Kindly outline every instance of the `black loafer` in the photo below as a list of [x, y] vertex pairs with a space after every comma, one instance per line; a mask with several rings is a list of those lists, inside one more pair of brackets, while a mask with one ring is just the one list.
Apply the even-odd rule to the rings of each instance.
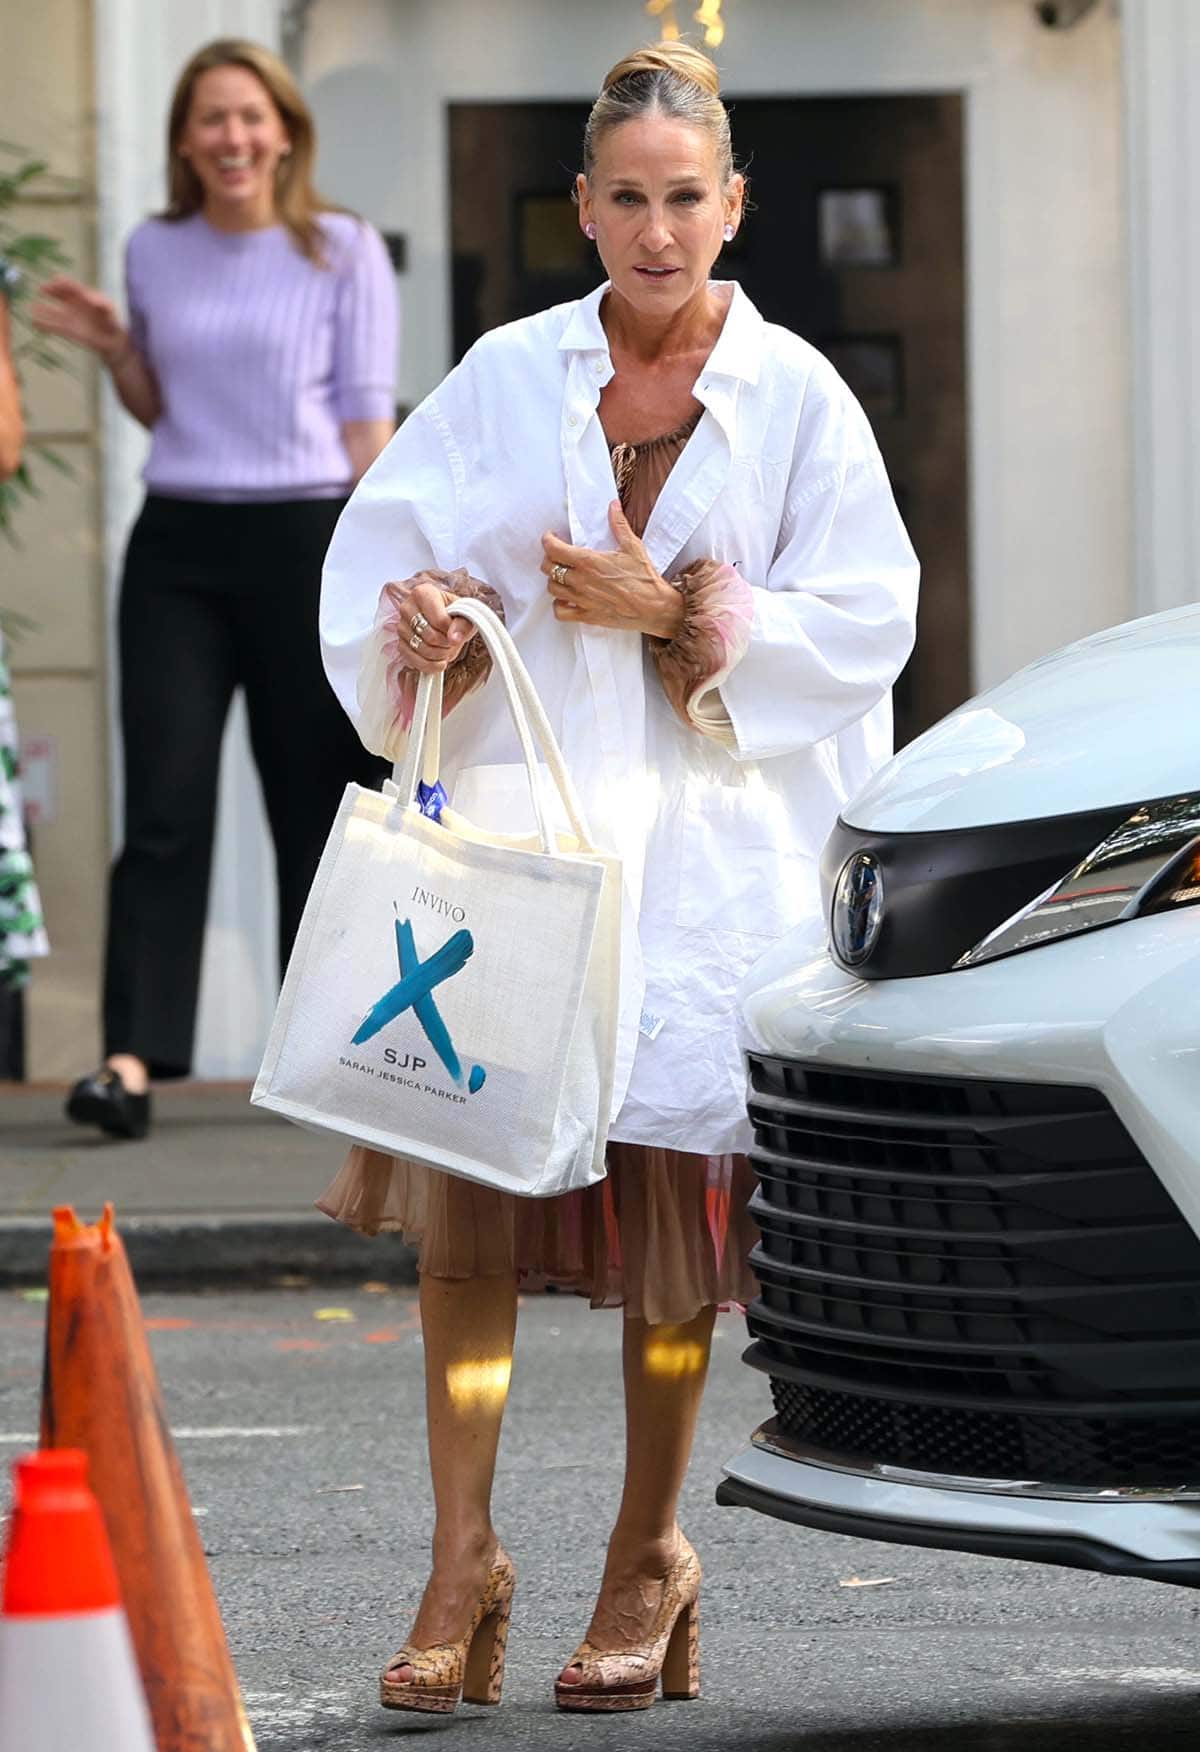
[[151, 1102], [149, 1094], [132, 1094], [127, 1090], [119, 1073], [106, 1066], [77, 1081], [70, 1091], [65, 1108], [67, 1116], [77, 1123], [97, 1126], [108, 1135], [133, 1140], [145, 1138], [150, 1128]]

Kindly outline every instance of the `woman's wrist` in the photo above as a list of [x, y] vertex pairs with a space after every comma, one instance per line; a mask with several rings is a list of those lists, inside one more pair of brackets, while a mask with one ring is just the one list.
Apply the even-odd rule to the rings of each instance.
[[137, 356], [137, 349], [128, 331], [123, 330], [112, 346], [100, 349], [100, 359], [111, 374], [115, 375]]
[[676, 638], [683, 628], [686, 616], [686, 602], [682, 591], [675, 585], [661, 579], [661, 601], [655, 624], [651, 631], [651, 637], [668, 644]]

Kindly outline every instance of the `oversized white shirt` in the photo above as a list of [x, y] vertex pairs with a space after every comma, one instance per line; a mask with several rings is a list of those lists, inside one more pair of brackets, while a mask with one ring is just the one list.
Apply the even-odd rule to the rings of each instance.
[[[627, 890], [613, 1139], [707, 1154], [744, 1149], [749, 1142], [736, 984], [768, 944], [819, 908], [817, 858], [842, 804], [892, 751], [891, 688], [913, 645], [918, 569], [865, 414], [828, 361], [801, 338], [765, 321], [736, 285], [723, 329], [692, 391], [705, 410], [661, 491], [642, 538], [655, 566], [667, 578], [701, 557], [729, 563], [755, 588], [750, 644], [720, 688], [736, 741], [730, 749], [684, 725], [667, 703], [641, 634], [557, 622], [541, 569], [543, 531], [596, 550], [614, 547], [608, 513], [617, 492], [597, 402], [614, 369], [599, 314], [606, 288], [488, 333], [408, 419], [360, 483], [338, 524], [326, 563], [321, 610], [322, 649], [331, 685], [357, 725], [357, 681], [382, 586], [427, 568], [464, 569], [496, 589], [580, 791], [596, 840], [621, 854]], [[452, 712], [444, 727], [441, 775], [456, 808], [489, 829], [531, 829], [527, 783], [502, 689], [494, 679]]]

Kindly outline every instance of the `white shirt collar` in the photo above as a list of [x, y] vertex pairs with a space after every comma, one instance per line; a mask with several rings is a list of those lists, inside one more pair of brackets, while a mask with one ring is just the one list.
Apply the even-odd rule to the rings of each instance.
[[[712, 285], [732, 284], [733, 293], [724, 324], [704, 369], [704, 376], [724, 376], [753, 384], [758, 381], [763, 347], [764, 320], [738, 283], [713, 281]], [[610, 285], [605, 282], [573, 306], [558, 344], [560, 350], [581, 353], [598, 352], [609, 356], [608, 342], [599, 316], [600, 304]]]

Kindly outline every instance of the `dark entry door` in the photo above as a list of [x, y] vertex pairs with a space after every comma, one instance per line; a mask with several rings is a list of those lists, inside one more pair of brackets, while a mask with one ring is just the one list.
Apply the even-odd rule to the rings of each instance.
[[[962, 150], [962, 106], [957, 95], [877, 98], [753, 99], [732, 102], [735, 147], [750, 176], [753, 211], [723, 262], [767, 317], [799, 332], [829, 354], [859, 396], [872, 421], [924, 569], [918, 648], [897, 690], [897, 741], [904, 742], [961, 701], [970, 692]], [[599, 277], [595, 254], [579, 232], [570, 198], [586, 104], [453, 104], [450, 113], [455, 349], [459, 356], [486, 328], [589, 291]]]

